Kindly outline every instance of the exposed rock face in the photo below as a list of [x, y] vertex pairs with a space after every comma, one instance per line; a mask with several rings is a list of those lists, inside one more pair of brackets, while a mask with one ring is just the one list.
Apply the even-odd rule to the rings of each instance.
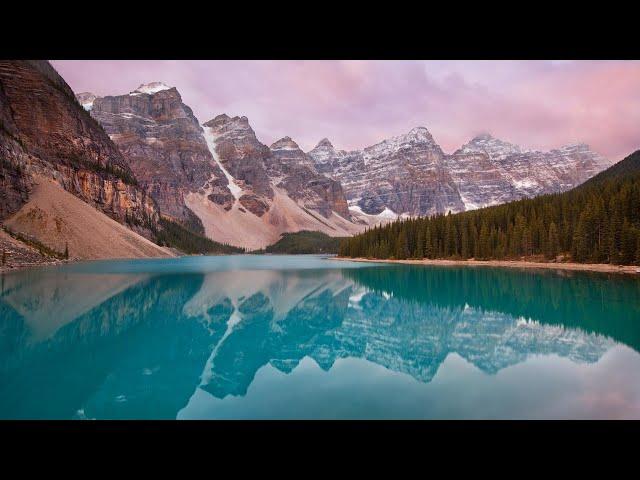
[[284, 190], [288, 196], [306, 208], [315, 210], [327, 219], [333, 211], [349, 220], [349, 214], [345, 197], [339, 183], [317, 172], [312, 161], [291, 138], [286, 137], [276, 142], [269, 148], [258, 140], [246, 117], [229, 117], [225, 113], [204, 124], [205, 128], [209, 128], [214, 137], [215, 151], [223, 168], [227, 170], [242, 191], [239, 199], [241, 204], [255, 215], [261, 216], [269, 209], [275, 194], [274, 188]]
[[270, 146], [272, 156], [267, 160], [268, 170], [271, 177], [281, 179], [277, 186], [283, 188], [290, 197], [319, 212], [327, 219], [333, 210], [345, 218], [349, 218], [348, 206], [340, 183], [318, 173], [314, 167], [313, 162], [290, 137], [285, 137]]
[[347, 236], [362, 231], [363, 225], [352, 223], [347, 207], [346, 199], [339, 183], [320, 174], [315, 170], [311, 161], [289, 137], [275, 143], [271, 149], [258, 140], [246, 117], [233, 117], [223, 114], [203, 124], [204, 134], [213, 158], [225, 175], [231, 195], [219, 202], [205, 189], [204, 193], [189, 194], [185, 199], [188, 205], [202, 221], [206, 234], [215, 240], [252, 249], [262, 248], [279, 240], [282, 233], [304, 230], [319, 231], [331, 236]]
[[426, 128], [419, 127], [412, 130], [407, 134], [394, 137], [360, 151], [350, 152], [336, 151], [326, 139], [309, 152], [309, 156], [316, 162], [317, 168], [328, 173], [332, 172], [332, 177], [341, 182], [346, 192], [350, 205], [358, 206], [365, 214], [379, 215], [387, 208], [399, 214], [422, 215], [451, 211], [459, 211], [463, 209], [463, 204], [453, 179], [446, 168], [445, 155]]
[[1, 193], [0, 220], [14, 213], [28, 200], [34, 174], [52, 178], [66, 190], [120, 222], [127, 220], [136, 224], [140, 233], [151, 234], [145, 227], [158, 221], [158, 210], [154, 202], [137, 183], [127, 163], [118, 149], [102, 129], [77, 102], [71, 89], [47, 61], [0, 61], [0, 156], [3, 165], [0, 171]]
[[571, 145], [545, 152], [522, 149], [518, 146], [499, 140], [486, 133], [476, 137], [447, 158], [448, 165], [465, 202], [466, 209], [473, 209], [539, 195], [566, 191], [582, 183], [610, 165], [606, 159], [594, 152], [585, 144]]
[[[491, 137], [485, 135], [477, 137], [447, 158], [447, 166], [458, 188], [466, 210], [504, 203], [517, 198], [516, 193], [516, 187], [511, 179], [507, 174], [505, 168], [510, 168], [509, 164], [504, 161], [508, 156], [516, 163], [520, 157], [521, 151], [519, 147], [505, 142], [497, 141], [490, 141]], [[516, 167], [515, 163], [511, 168]]]
[[215, 152], [218, 156], [222, 166], [228, 171], [242, 191], [240, 201], [249, 211], [258, 216], [262, 216], [268, 209], [269, 200], [273, 199], [273, 192], [270, 179], [266, 171], [265, 162], [270, 156], [269, 148], [259, 142], [246, 117], [230, 117], [223, 113], [203, 125], [209, 128], [213, 137]]
[[322, 231], [335, 236], [344, 236], [361, 230], [361, 226], [351, 223], [345, 197], [339, 183], [316, 172], [311, 161], [297, 146], [285, 152], [286, 148], [272, 150], [258, 140], [246, 117], [218, 116], [201, 126], [189, 107], [184, 104], [177, 90], [159, 82], [143, 85], [126, 95], [95, 98], [88, 94], [78, 98], [91, 106], [91, 116], [99, 122], [117, 145], [141, 183], [159, 204], [162, 213], [171, 216], [219, 241], [249, 248], [261, 248], [278, 240], [281, 233], [305, 229]]
[[214, 161], [203, 136], [203, 132], [191, 109], [183, 103], [178, 91], [159, 82], [140, 86], [128, 95], [110, 96], [94, 99], [90, 113], [103, 127], [117, 145], [141, 183], [158, 203], [162, 213], [189, 224], [193, 222], [194, 216], [184, 203], [184, 194], [208, 187], [213, 201], [223, 204], [228, 201], [230, 194], [225, 176]]
[[542, 194], [565, 191], [578, 185], [608, 166], [610, 162], [590, 150], [588, 146], [583, 144], [569, 146], [547, 152], [529, 151], [486, 135], [479, 135], [451, 155], [444, 154], [425, 127], [418, 127], [403, 135], [389, 139], [360, 151], [347, 152], [335, 149], [326, 138], [307, 154], [313, 159], [316, 169], [341, 182], [352, 210], [360, 210], [368, 215], [387, 216], [394, 214], [424, 215], [469, 210]]

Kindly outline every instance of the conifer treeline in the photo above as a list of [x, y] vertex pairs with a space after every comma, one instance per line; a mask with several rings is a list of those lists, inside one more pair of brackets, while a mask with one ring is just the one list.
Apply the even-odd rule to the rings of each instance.
[[342, 242], [340, 248], [341, 256], [389, 259], [427, 258], [434, 259], [519, 259], [523, 257], [544, 257], [551, 261], [561, 256], [576, 262], [626, 264], [640, 264], [640, 150], [625, 159], [581, 186], [565, 193], [546, 195], [473, 211], [428, 217], [399, 220], [381, 227], [375, 227]]
[[224, 254], [244, 253], [244, 249], [230, 245], [217, 242], [191, 231], [184, 226], [167, 218], [161, 217], [159, 222], [162, 229], [156, 230], [156, 243], [161, 246], [167, 246], [176, 248], [187, 254], [203, 254], [207, 253]]

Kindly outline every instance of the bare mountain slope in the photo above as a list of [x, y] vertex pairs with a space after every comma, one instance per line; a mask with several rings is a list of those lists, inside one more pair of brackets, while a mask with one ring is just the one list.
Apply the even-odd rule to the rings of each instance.
[[258, 140], [246, 117], [232, 117], [222, 114], [201, 125], [175, 88], [155, 82], [140, 87], [126, 95], [99, 97], [89, 93], [78, 94], [78, 98], [116, 143], [136, 175], [161, 207], [162, 213], [204, 233], [213, 240], [246, 248], [262, 248], [277, 241], [282, 233], [303, 230], [321, 231], [332, 236], [348, 236], [364, 229], [363, 224], [353, 222], [340, 183], [317, 172], [312, 162], [293, 140], [286, 137], [268, 147]]
[[139, 185], [122, 155], [103, 129], [79, 104], [69, 86], [47, 61], [20, 61], [0, 60], [0, 221], [14, 213], [29, 199], [33, 175], [40, 175], [53, 179], [63, 188], [83, 201], [99, 209], [112, 218], [123, 223], [127, 220], [136, 224], [138, 232], [151, 237], [151, 227], [158, 223], [159, 215], [156, 205]]
[[96, 259], [107, 258], [171, 257], [173, 254], [127, 228], [63, 189], [57, 182], [43, 177], [35, 176], [33, 189], [27, 202], [13, 215], [6, 220], [5, 224], [13, 230], [27, 234], [52, 249], [63, 252], [68, 244], [70, 258]]

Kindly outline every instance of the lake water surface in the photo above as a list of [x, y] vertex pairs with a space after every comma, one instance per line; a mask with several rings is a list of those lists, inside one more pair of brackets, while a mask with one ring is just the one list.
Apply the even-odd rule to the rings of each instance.
[[344, 262], [316, 256], [246, 256], [91, 262], [5, 274], [0, 279], [0, 418], [55, 419], [363, 419], [640, 418], [640, 279], [615, 275], [474, 267], [434, 267]]

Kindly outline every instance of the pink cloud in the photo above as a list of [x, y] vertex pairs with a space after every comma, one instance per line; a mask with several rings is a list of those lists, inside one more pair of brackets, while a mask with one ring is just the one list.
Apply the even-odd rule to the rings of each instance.
[[583, 61], [561, 62], [530, 61], [60, 61], [52, 62], [75, 91], [92, 91], [100, 95], [121, 94], [133, 90], [141, 83], [159, 80], [175, 86], [202, 123], [223, 112], [232, 115], [246, 115], [261, 140], [268, 144], [286, 135], [292, 136], [306, 151], [326, 136], [339, 148], [352, 149], [365, 147], [393, 135], [401, 134], [418, 125], [426, 126], [445, 151], [453, 151], [477, 133], [489, 132], [502, 139], [533, 148], [549, 149], [568, 143], [583, 141], [611, 159], [620, 159], [640, 146], [640, 61]]

